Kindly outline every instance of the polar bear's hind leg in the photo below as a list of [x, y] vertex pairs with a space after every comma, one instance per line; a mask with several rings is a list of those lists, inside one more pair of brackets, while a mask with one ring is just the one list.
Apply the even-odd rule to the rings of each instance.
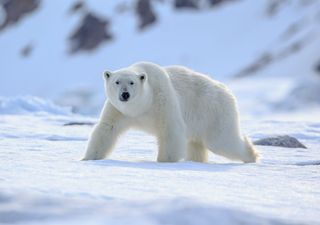
[[186, 140], [183, 134], [181, 136], [180, 130], [176, 128], [180, 126], [172, 126], [172, 123], [168, 128], [163, 131], [165, 132], [161, 132], [157, 138], [158, 140], [158, 152], [157, 161], [160, 162], [176, 162], [184, 158], [185, 154], [186, 144]]
[[241, 138], [239, 137], [230, 137], [230, 135], [228, 139], [212, 140], [212, 139], [208, 141], [207, 146], [209, 150], [216, 154], [223, 156], [232, 160], [236, 160], [241, 161], [246, 163], [250, 163], [257, 162], [259, 158], [259, 156], [256, 150], [249, 139], [246, 137]]
[[187, 159], [188, 161], [203, 162], [208, 162], [208, 151], [202, 143], [201, 141], [190, 141], [188, 142], [187, 151]]
[[258, 161], [260, 157], [258, 152], [255, 148], [251, 141], [246, 137], [244, 137], [244, 142], [245, 148], [247, 152], [248, 155], [247, 160], [242, 160], [247, 163], [253, 162], [257, 162]]

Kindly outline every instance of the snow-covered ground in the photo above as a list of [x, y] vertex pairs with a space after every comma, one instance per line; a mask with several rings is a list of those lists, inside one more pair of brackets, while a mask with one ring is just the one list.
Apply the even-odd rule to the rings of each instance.
[[[154, 9], [158, 17], [157, 23], [140, 33], [137, 29], [137, 20], [132, 8], [122, 13], [116, 13], [117, 4], [136, 2], [131, 0], [107, 1], [91, 0], [86, 2], [86, 9], [104, 18], [111, 18], [111, 31], [115, 38], [92, 52], [73, 55], [68, 54], [68, 37], [81, 20], [81, 13], [70, 14], [70, 9], [77, 0], [61, 1], [42, 0], [39, 9], [15, 25], [7, 28], [0, 35], [0, 224], [151, 224], [194, 224], [198, 225], [221, 224], [231, 225], [240, 224], [320, 224], [320, 80], [314, 69], [319, 60], [320, 36], [319, 28], [320, 2], [316, 0], [291, 0], [279, 1], [280, 7], [276, 13], [268, 15], [267, 10], [272, 0], [251, 0], [231, 1], [219, 7], [200, 11], [185, 10], [175, 11], [171, 5], [172, 1], [153, 1]], [[258, 146], [262, 156], [260, 164], [245, 164], [229, 161], [214, 155], [210, 155], [210, 163], [204, 164], [190, 162], [170, 163], [156, 163], [156, 145], [154, 137], [133, 130], [121, 138], [110, 159], [97, 161], [78, 161], [83, 157], [88, 136], [105, 99], [101, 74], [104, 69], [115, 70], [141, 60], [153, 61], [162, 65], [180, 64], [204, 73], [227, 84], [237, 96], [244, 132], [254, 140], [279, 134], [286, 134], [298, 138], [308, 149], [298, 149]], [[32, 46], [30, 56], [22, 57], [21, 50], [27, 46]], [[63, 126], [71, 122], [84, 122], [90, 125]], [[71, 113], [71, 107], [83, 115]]]
[[208, 164], [190, 162], [170, 163], [156, 163], [156, 145], [154, 137], [135, 131], [131, 131], [122, 137], [110, 159], [95, 161], [79, 161], [84, 154], [85, 144], [92, 126], [63, 126], [70, 122], [95, 122], [95, 118], [72, 115], [65, 109], [57, 110], [51, 103], [41, 102], [37, 99], [28, 98], [17, 101], [13, 110], [1, 106], [0, 133], [0, 223], [29, 224], [181, 224], [231, 224], [319, 224], [320, 200], [320, 175], [319, 171], [320, 161], [320, 121], [314, 118], [306, 123], [298, 119], [291, 121], [259, 119], [242, 121], [243, 129], [253, 140], [275, 134], [288, 134], [297, 138], [309, 148], [299, 149], [259, 146], [262, 157], [261, 162], [256, 164], [245, 164], [228, 161], [212, 154]]

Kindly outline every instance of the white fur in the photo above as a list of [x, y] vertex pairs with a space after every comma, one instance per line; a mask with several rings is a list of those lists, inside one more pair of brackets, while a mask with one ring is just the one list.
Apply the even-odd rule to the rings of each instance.
[[[175, 162], [184, 159], [201, 162], [206, 162], [208, 158], [208, 150], [219, 155], [235, 160], [246, 162], [257, 162], [258, 154], [249, 140], [240, 133], [237, 108], [235, 98], [229, 90], [222, 84], [196, 72], [180, 66], [161, 67], [155, 64], [146, 62], [141, 62], [114, 72], [108, 72], [105, 77], [107, 94], [109, 98], [102, 111], [99, 123], [95, 127], [88, 144], [85, 160], [101, 159], [107, 157], [111, 152], [118, 136], [129, 128], [136, 128], [151, 133], [157, 137], [159, 148], [157, 162]], [[119, 97], [124, 90], [130, 94], [129, 100], [125, 102], [121, 101]]]

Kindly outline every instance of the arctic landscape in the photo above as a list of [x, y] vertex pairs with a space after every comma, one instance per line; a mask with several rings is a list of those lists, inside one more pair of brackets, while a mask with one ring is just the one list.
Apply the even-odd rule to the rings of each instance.
[[[141, 225], [178, 224], [202, 225], [217, 224], [235, 225], [242, 224], [320, 224], [320, 2], [316, 0], [279, 0], [171, 1], [167, 0], [113, 1], [86, 1], [13, 0], [0, 2], [0, 158], [0, 224], [137, 224]], [[192, 68], [226, 84], [234, 93], [238, 101], [242, 131], [254, 141], [261, 155], [260, 162], [246, 164], [226, 159], [210, 153], [208, 164], [185, 161], [175, 163], [156, 163], [157, 140], [148, 134], [133, 130], [122, 135], [109, 159], [93, 161], [81, 161], [85, 153], [86, 143], [106, 98], [102, 76], [104, 70], [115, 70], [143, 60], [151, 61], [164, 66], [176, 64]], [[286, 135], [299, 141], [300, 145], [291, 146], [292, 142], [260, 142], [265, 138], [278, 138]]]

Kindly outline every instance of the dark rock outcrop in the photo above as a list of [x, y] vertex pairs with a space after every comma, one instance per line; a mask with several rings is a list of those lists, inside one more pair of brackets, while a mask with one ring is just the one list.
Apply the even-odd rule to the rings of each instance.
[[284, 136], [277, 136], [273, 137], [263, 138], [254, 142], [255, 145], [272, 146], [276, 146], [290, 148], [308, 148], [300, 142], [295, 138], [287, 135], [282, 135]]
[[287, 0], [271, 0], [267, 2], [268, 6], [267, 4], [266, 14], [271, 17], [277, 14], [281, 9], [283, 7], [289, 3], [291, 3]]
[[225, 3], [233, 1], [237, 1], [235, 0], [208, 0], [208, 1], [210, 5], [210, 6], [214, 7], [219, 6]]
[[247, 67], [243, 69], [237, 74], [234, 76], [237, 78], [245, 77], [253, 74], [261, 70], [267, 66], [274, 60], [272, 55], [268, 53], [266, 53], [262, 55], [255, 61], [251, 63], [253, 64], [248, 65]]
[[73, 4], [72, 5], [69, 11], [70, 11], [70, 14], [72, 14], [80, 11], [86, 8], [85, 2], [84, 2], [80, 0], [80, 1], [73, 2], [75, 3]]
[[136, 5], [136, 9], [135, 10], [137, 15], [139, 19], [139, 29], [141, 30], [152, 24], [156, 22], [157, 18], [155, 13], [150, 2], [150, 0], [138, 0]]
[[198, 9], [199, 7], [199, 1], [197, 0], [175, 0], [174, 3], [174, 7], [178, 9], [185, 9], [183, 8], [192, 9]]
[[91, 13], [87, 13], [83, 18], [80, 25], [73, 33], [69, 38], [71, 43], [70, 52], [75, 53], [81, 51], [89, 51], [94, 49], [98, 46], [105, 41], [111, 40], [113, 36], [112, 35], [109, 30], [110, 22], [106, 19], [100, 18], [95, 15]]
[[20, 53], [22, 57], [26, 58], [30, 56], [32, 54], [34, 47], [32, 43], [30, 43], [28, 44], [21, 49]]
[[92, 126], [96, 123], [90, 122], [69, 122], [62, 125], [65, 126], [85, 126], [83, 125], [88, 126]]
[[234, 77], [239, 78], [248, 76], [253, 75], [264, 69], [269, 66], [273, 63], [275, 62], [279, 63], [282, 60], [287, 58], [292, 55], [297, 53], [304, 49], [310, 42], [310, 40], [309, 36], [305, 36], [300, 39], [293, 42], [289, 45], [283, 48], [282, 48], [276, 52], [271, 53], [267, 52], [261, 55], [258, 59], [254, 61], [239, 72]]
[[12, 25], [18, 22], [27, 15], [31, 13], [36, 10], [39, 6], [41, 1], [37, 0], [2, 0], [1, 2], [0, 0], [0, 5], [2, 5], [5, 15], [4, 21], [0, 26], [0, 31], [7, 27], [8, 26]]
[[320, 74], [320, 61], [315, 67], [315, 71]]

